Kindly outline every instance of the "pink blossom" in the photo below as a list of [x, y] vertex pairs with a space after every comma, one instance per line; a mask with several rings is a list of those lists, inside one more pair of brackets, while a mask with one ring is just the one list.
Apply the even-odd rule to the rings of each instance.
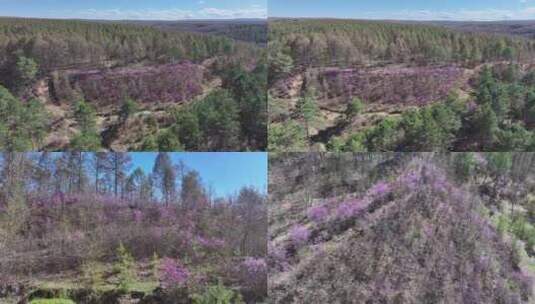
[[400, 185], [406, 187], [411, 190], [412, 190], [416, 189], [421, 179], [419, 174], [413, 170], [411, 170], [399, 176], [397, 180]]
[[297, 225], [292, 228], [290, 232], [290, 237], [294, 245], [299, 246], [305, 244], [308, 240], [310, 236], [310, 231], [306, 227], [299, 225]]
[[247, 257], [242, 263], [243, 268], [250, 274], [253, 275], [263, 274], [266, 273], [267, 267], [265, 259], [263, 258]]
[[317, 223], [323, 222], [327, 218], [329, 214], [329, 210], [324, 206], [316, 206], [308, 209], [308, 218]]
[[288, 259], [286, 249], [282, 247], [276, 245], [271, 242], [269, 243], [268, 244], [268, 261], [271, 269], [277, 269], [281, 271], [287, 271], [290, 267], [290, 265]]
[[179, 287], [184, 284], [187, 280], [190, 274], [186, 267], [183, 266], [178, 260], [169, 258], [165, 257], [167, 258], [162, 259], [160, 266], [160, 279], [163, 288], [172, 288]]
[[143, 219], [143, 215], [142, 211], [138, 210], [134, 210], [133, 213], [133, 221], [137, 223], [141, 223], [142, 219]]
[[380, 181], [371, 187], [368, 192], [370, 196], [375, 197], [381, 197], [388, 193], [390, 190], [390, 185], [382, 181]]
[[340, 219], [346, 219], [359, 215], [367, 206], [367, 202], [363, 200], [349, 200], [339, 205], [337, 209], [336, 210], [336, 216]]

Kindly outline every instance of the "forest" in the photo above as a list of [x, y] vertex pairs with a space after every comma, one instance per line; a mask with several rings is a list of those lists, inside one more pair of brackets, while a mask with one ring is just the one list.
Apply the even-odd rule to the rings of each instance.
[[172, 157], [172, 153], [159, 152], [152, 162], [152, 170], [143, 169], [138, 162], [133, 161], [133, 154], [105, 152], [23, 153], [5, 152], [0, 155], [0, 279], [0, 303], [170, 303], [261, 303], [267, 295], [266, 237], [267, 229], [266, 193], [247, 184], [234, 194], [223, 197], [215, 196], [213, 188], [205, 184], [201, 175], [190, 167], [187, 162]]
[[263, 44], [267, 44], [267, 27], [265, 19], [239, 19], [237, 20], [192, 20], [170, 21], [126, 21], [124, 22], [155, 26], [154, 27], [167, 30], [175, 30], [202, 33], [225, 36], [238, 40], [258, 43]]
[[534, 298], [535, 270], [535, 153], [475, 153], [471, 152], [457, 153], [442, 152], [422, 153], [362, 153], [282, 153], [270, 155], [270, 183], [268, 265], [269, 295], [270, 303], [487, 303], [491, 304], [532, 303]]
[[336, 20], [322, 19], [270, 19], [269, 34], [269, 144], [270, 151], [408, 151], [533, 151], [535, 144], [535, 133], [532, 119], [535, 108], [532, 98], [534, 86], [531, 81], [534, 71], [532, 65], [535, 53], [535, 40], [515, 34], [487, 32], [477, 22], [471, 30], [460, 30], [456, 27], [421, 22]]
[[240, 41], [261, 31], [256, 27], [239, 27], [233, 38], [229, 35], [198, 33], [194, 31], [161, 29], [156, 26], [113, 22], [9, 18], [0, 18], [0, 148], [9, 151], [52, 151], [69, 149], [87, 151], [224, 151], [265, 150], [267, 139], [267, 65], [265, 50], [261, 43]]
[[498, 34], [515, 35], [530, 38], [535, 38], [535, 34], [534, 30], [535, 24], [532, 20], [509, 20], [507, 21], [488, 21], [484, 22], [480, 21], [479, 22], [471, 21], [428, 21], [422, 23], [434, 24], [468, 32], [480, 32]]

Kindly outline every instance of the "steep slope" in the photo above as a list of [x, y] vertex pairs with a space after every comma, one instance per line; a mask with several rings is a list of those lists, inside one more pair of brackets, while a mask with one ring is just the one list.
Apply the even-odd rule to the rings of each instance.
[[[521, 269], [520, 256], [511, 241], [496, 230], [489, 220], [484, 205], [473, 192], [450, 181], [444, 171], [431, 164], [432, 154], [422, 154], [416, 160], [406, 161], [407, 156], [375, 161], [377, 165], [368, 165], [369, 170], [363, 168], [355, 181], [362, 189], [376, 180], [375, 176], [387, 177], [364, 190], [347, 191], [344, 195], [321, 196], [327, 198], [308, 201], [303, 208], [281, 211], [280, 205], [302, 205], [302, 201], [291, 194], [272, 197], [270, 219], [270, 263], [269, 292], [273, 303], [528, 303], [532, 298], [533, 280], [528, 272]], [[279, 180], [283, 176], [275, 169], [270, 181]], [[321, 180], [325, 172], [319, 171], [315, 179]], [[351, 167], [357, 161], [349, 161], [346, 166]], [[286, 184], [296, 183], [286, 179]]]

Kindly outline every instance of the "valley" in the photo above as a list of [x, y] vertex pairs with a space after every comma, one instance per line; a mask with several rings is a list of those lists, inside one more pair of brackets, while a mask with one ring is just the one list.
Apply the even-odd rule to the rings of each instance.
[[[270, 85], [270, 143], [272, 151], [487, 151], [531, 151], [533, 143], [533, 126], [530, 118], [533, 106], [530, 78], [533, 72], [533, 40], [514, 35], [506, 35], [474, 31], [462, 31], [428, 22], [317, 19], [271, 19], [270, 24]], [[492, 111], [483, 108], [490, 105]], [[432, 127], [422, 129], [423, 124]]]
[[[53, 151], [69, 149], [125, 151], [140, 150], [191, 151], [236, 150], [264, 150], [266, 138], [265, 122], [267, 115], [265, 96], [264, 48], [260, 43], [240, 41], [222, 34], [200, 33], [186, 29], [162, 30], [156, 26], [114, 22], [42, 20], [4, 18], [0, 23], [6, 38], [0, 45], [0, 83], [7, 91], [2, 103], [6, 107], [16, 107], [20, 114], [4, 120], [0, 144], [7, 150], [44, 150]], [[39, 129], [38, 135], [15, 126], [26, 125], [27, 116], [38, 116], [33, 129]], [[261, 31], [261, 23], [255, 24], [249, 31]], [[247, 35], [248, 27], [235, 35]], [[231, 32], [234, 23], [228, 22]]]

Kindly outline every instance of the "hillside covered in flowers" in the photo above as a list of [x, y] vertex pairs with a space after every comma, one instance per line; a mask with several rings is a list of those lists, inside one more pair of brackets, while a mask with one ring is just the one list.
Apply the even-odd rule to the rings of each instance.
[[513, 154], [507, 153], [474, 154], [470, 153], [438, 154], [431, 153], [399, 154], [323, 154], [274, 156], [270, 159], [269, 250], [269, 303], [532, 303], [535, 274], [535, 229], [533, 225], [535, 210], [535, 155], [528, 153]]
[[330, 151], [363, 152], [398, 151], [414, 152], [441, 151], [533, 151], [535, 146], [533, 118], [535, 112], [533, 59], [535, 54], [535, 42], [532, 38], [533, 30], [526, 26], [526, 35], [516, 35], [510, 31], [487, 32], [484, 26], [469, 22], [462, 24], [474, 27], [468, 31], [446, 23], [409, 22], [401, 20], [301, 19], [270, 19], [269, 36], [270, 151]]
[[186, 162], [177, 162], [170, 154], [160, 153], [154, 159], [152, 171], [134, 167], [141, 164], [132, 160], [132, 155], [124, 153], [89, 153], [70, 152], [37, 154], [3, 153], [0, 160], [0, 303], [25, 303], [42, 299], [63, 299], [83, 303], [209, 303], [213, 300], [224, 300], [228, 303], [259, 303], [267, 296], [267, 277], [265, 260], [267, 223], [265, 192], [246, 185], [234, 195], [215, 197], [198, 172], [190, 168]]

